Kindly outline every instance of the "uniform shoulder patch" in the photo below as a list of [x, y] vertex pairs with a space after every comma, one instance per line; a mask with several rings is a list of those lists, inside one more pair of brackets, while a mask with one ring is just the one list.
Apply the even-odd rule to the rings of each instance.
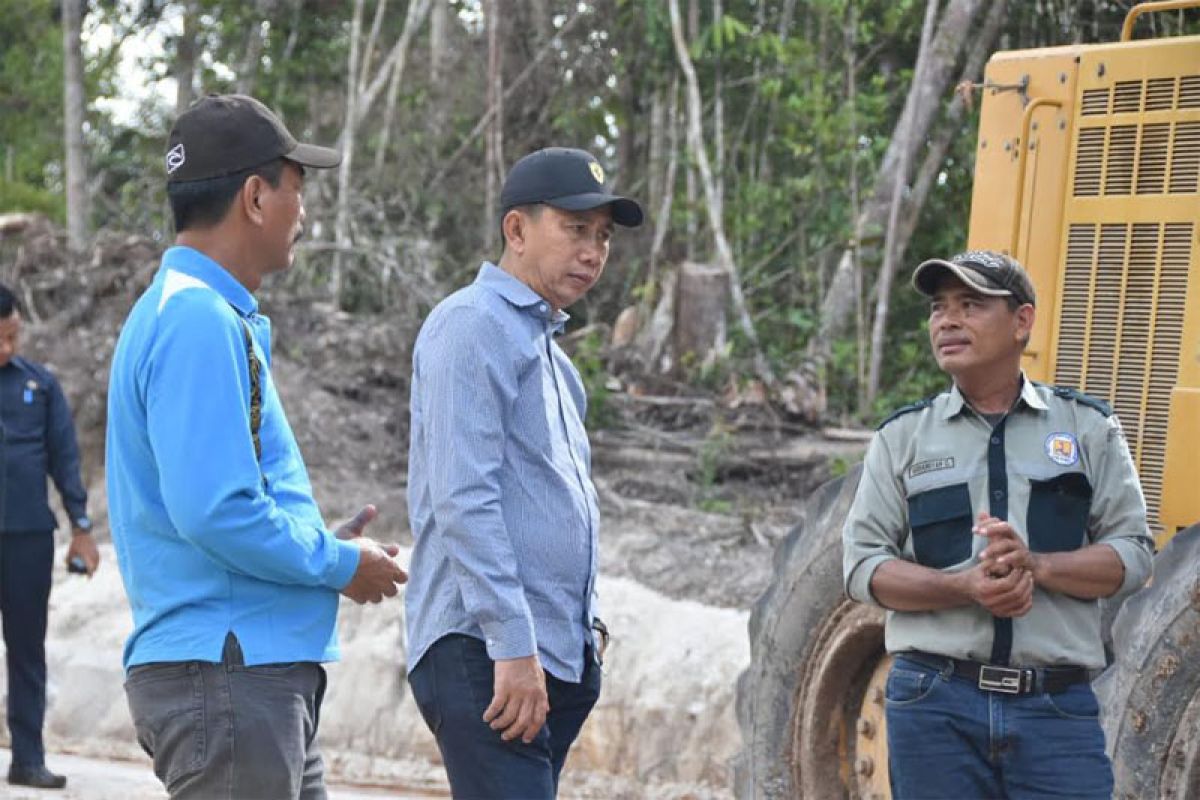
[[1106, 417], [1112, 416], [1113, 410], [1107, 402], [1099, 398], [1084, 393], [1070, 387], [1056, 386], [1051, 386], [1054, 395], [1060, 398], [1070, 400], [1093, 409]]
[[875, 430], [880, 430], [897, 419], [907, 414], [923, 410], [929, 408], [937, 395], [933, 395], [913, 403], [906, 405], [895, 410], [882, 420]]

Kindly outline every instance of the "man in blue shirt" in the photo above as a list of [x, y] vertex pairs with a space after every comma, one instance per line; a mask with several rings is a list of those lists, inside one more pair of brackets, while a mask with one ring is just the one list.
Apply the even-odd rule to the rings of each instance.
[[392, 558], [399, 550], [360, 537], [376, 512], [371, 505], [335, 532], [328, 530], [314, 501], [306, 469], [271, 376], [270, 324], [253, 297], [265, 275], [290, 267], [305, 217], [302, 201], [304, 166], [328, 169], [340, 161], [334, 150], [298, 143], [267, 107], [247, 96], [209, 96], [192, 105], [173, 125], [167, 154], [168, 192], [177, 231], [176, 245], [165, 252], [160, 269], [127, 318], [114, 353], [108, 405], [107, 476], [112, 534], [135, 625], [125, 648], [126, 692], [137, 735], [172, 798], [324, 798], [323, 764], [315, 737], [325, 682], [320, 662], [338, 659], [336, 620], [339, 592], [360, 603], [396, 595], [406, 576]]
[[591, 289], [604, 270], [613, 225], [639, 226], [643, 214], [636, 202], [607, 193], [598, 161], [582, 150], [547, 148], [522, 158], [507, 176], [501, 196], [504, 251], [499, 265], [484, 263], [475, 282], [441, 302], [424, 322], [413, 356], [409, 505], [415, 544], [406, 603], [410, 685], [423, 716], [438, 740], [454, 797], [552, 798], [568, 751], [600, 693], [600, 678], [595, 593], [599, 518], [584, 422], [587, 399], [578, 373], [554, 340], [569, 319], [564, 310]]
[[17, 356], [22, 319], [17, 298], [8, 287], [0, 285], [0, 612], [3, 616], [8, 683], [7, 716], [13, 750], [8, 783], [46, 788], [63, 788], [67, 778], [50, 772], [45, 766], [42, 733], [46, 704], [46, 671], [45, 646], [56, 521], [47, 501], [47, 474], [53, 479], [73, 526], [67, 560], [73, 570], [92, 574], [100, 561], [86, 512], [87, 494], [80, 475], [80, 458], [70, 409], [55, 377], [43, 366]]

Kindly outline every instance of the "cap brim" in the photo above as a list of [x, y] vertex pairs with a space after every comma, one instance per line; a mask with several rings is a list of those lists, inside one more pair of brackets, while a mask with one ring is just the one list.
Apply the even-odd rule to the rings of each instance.
[[1013, 292], [1007, 289], [999, 288], [987, 284], [981, 275], [970, 269], [946, 260], [938, 259], [929, 259], [919, 265], [913, 273], [912, 284], [917, 291], [926, 296], [932, 297], [937, 289], [938, 280], [944, 272], [949, 271], [970, 288], [982, 294], [990, 296], [1012, 296]]
[[625, 227], [637, 227], [642, 224], [644, 217], [642, 209], [637, 202], [624, 197], [597, 192], [572, 195], [544, 200], [546, 204], [565, 210], [578, 211], [588, 210], [605, 205], [610, 205], [614, 222]]
[[285, 154], [284, 157], [301, 165], [314, 168], [331, 168], [339, 165], [341, 161], [341, 152], [335, 149], [306, 144], [299, 144], [290, 152]]

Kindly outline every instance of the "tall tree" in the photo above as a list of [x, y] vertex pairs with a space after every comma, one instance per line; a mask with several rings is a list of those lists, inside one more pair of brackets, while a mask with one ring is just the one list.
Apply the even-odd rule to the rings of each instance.
[[89, 234], [90, 206], [87, 190], [87, 173], [84, 142], [85, 96], [83, 61], [81, 42], [82, 20], [82, 0], [63, 0], [64, 106], [65, 173], [68, 242], [71, 249], [80, 253], [86, 246]]
[[175, 113], [177, 117], [190, 106], [195, 96], [195, 74], [199, 28], [199, 9], [196, 0], [187, 0], [183, 4], [182, 31], [175, 41], [175, 56], [173, 66], [173, 72], [176, 83]]
[[351, 245], [350, 227], [351, 179], [356, 127], [358, 121], [360, 93], [359, 70], [360, 46], [364, 0], [355, 0], [349, 36], [349, 50], [346, 71], [345, 120], [341, 138], [342, 159], [339, 166], [337, 208], [335, 223], [335, 241], [338, 249], [334, 257], [331, 279], [330, 291], [335, 302], [340, 302], [341, 298], [344, 258]]
[[[902, 157], [911, 162], [914, 154], [924, 143], [934, 122], [942, 110], [940, 99], [947, 94], [953, 73], [963, 49], [970, 40], [979, 13], [986, 4], [983, 0], [950, 0], [941, 16], [928, 50], [930, 56], [928, 66], [917, 80], [911, 82], [902, 113], [896, 123], [869, 197], [854, 224], [853, 241], [861, 258], [868, 249], [876, 254], [875, 261], [881, 261], [877, 254], [884, 233]], [[843, 251], [822, 303], [820, 327], [814, 341], [818, 363], [825, 363], [832, 343], [849, 322], [855, 301], [853, 294], [853, 267], [855, 252], [851, 246]]]
[[678, 0], [670, 0], [669, 6], [674, 46], [679, 65], [685, 79], [689, 148], [696, 165], [706, 198], [706, 207], [720, 266], [727, 272], [736, 320], [752, 351], [757, 375], [771, 388], [777, 383], [773, 372], [763, 353], [755, 327], [747, 306], [741, 280], [732, 251], [725, 233], [724, 223], [720, 214], [721, 204], [707, 155], [702, 126], [702, 101], [696, 74], [684, 36]]

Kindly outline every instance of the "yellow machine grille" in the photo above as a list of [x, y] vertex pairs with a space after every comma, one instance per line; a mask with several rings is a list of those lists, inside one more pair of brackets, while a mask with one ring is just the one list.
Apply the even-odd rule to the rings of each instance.
[[1152, 527], [1158, 533], [1171, 391], [1178, 378], [1190, 258], [1196, 220], [1162, 219], [1144, 222], [1122, 213], [1122, 198], [1134, 195], [1187, 196], [1200, 192], [1200, 120], [1175, 118], [1187, 109], [1200, 109], [1200, 74], [1116, 81], [1113, 86], [1082, 91], [1071, 190], [1075, 202], [1068, 203], [1066, 248], [1055, 365], [1055, 381], [1110, 400], [1119, 415], [1143, 485]]
[[1157, 531], [1170, 397], [1169, 392], [1149, 391], [1150, 387], [1174, 385], [1179, 364], [1193, 227], [1191, 223], [1074, 224], [1069, 227], [1055, 381], [1110, 400], [1119, 415], [1140, 474], [1153, 526]]

